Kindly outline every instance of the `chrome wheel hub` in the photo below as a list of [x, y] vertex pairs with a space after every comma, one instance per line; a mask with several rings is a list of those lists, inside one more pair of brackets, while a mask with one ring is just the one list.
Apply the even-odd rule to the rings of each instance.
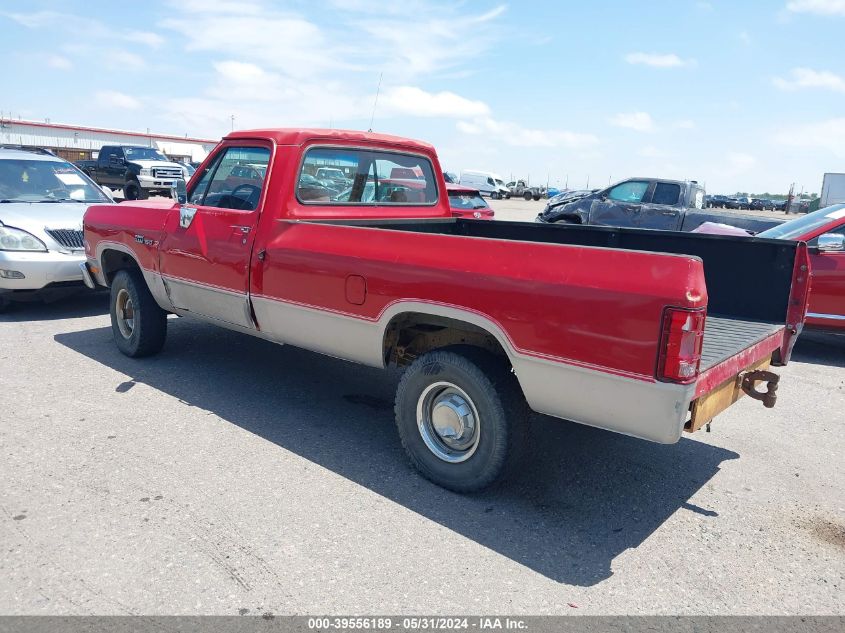
[[466, 460], [473, 455], [479, 443], [480, 431], [480, 420], [476, 407], [466, 392], [450, 382], [439, 382], [428, 386], [420, 395], [417, 406], [417, 419], [419, 432], [428, 449], [442, 460], [452, 463], [458, 463]]
[[130, 293], [125, 289], [121, 289], [118, 293], [116, 300], [116, 317], [118, 328], [124, 338], [129, 339], [134, 331], [134, 305]]

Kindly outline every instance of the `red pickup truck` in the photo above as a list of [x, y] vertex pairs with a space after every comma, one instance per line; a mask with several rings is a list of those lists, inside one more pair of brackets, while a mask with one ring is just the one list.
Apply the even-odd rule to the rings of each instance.
[[[529, 410], [663, 443], [676, 443], [684, 430], [695, 431], [745, 393], [773, 407], [778, 378], [768, 367], [787, 363], [806, 311], [807, 253], [804, 243], [602, 227], [467, 220], [452, 217], [441, 167], [432, 145], [397, 137], [352, 131], [282, 129], [233, 132], [224, 139], [172, 201], [94, 205], [84, 215], [85, 279], [111, 288], [111, 321], [117, 348], [135, 358], [159, 352], [165, 341], [168, 313], [203, 319], [240, 332], [377, 367], [404, 366], [395, 401], [397, 430], [413, 465], [426, 477], [449, 489], [466, 492], [485, 488], [517, 466], [527, 444]], [[301, 182], [324, 166], [350, 174], [351, 189], [337, 196], [306, 197]], [[418, 181], [409, 189], [389, 177], [393, 169], [413, 169]], [[253, 166], [254, 179], [232, 186], [229, 174], [240, 165]]]

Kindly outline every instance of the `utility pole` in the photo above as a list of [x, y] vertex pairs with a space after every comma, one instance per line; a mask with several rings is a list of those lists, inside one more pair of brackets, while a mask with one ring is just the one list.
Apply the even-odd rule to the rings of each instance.
[[231, 131], [235, 130], [234, 129], [235, 116], [233, 113], [230, 117], [231, 123]]

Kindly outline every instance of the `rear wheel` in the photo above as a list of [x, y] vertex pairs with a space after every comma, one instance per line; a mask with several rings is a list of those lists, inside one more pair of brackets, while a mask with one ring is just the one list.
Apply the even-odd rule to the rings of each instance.
[[505, 478], [519, 463], [527, 447], [529, 410], [515, 377], [505, 362], [481, 350], [460, 347], [430, 352], [421, 356], [407, 368], [397, 390], [395, 408], [397, 426], [402, 443], [412, 464], [424, 477], [445, 488], [458, 492], [471, 492], [483, 489]]
[[114, 339], [119, 350], [124, 354], [131, 357], [142, 357], [152, 355], [160, 351], [166, 339], [167, 321], [167, 313], [159, 307], [149, 290], [140, 272], [136, 270], [121, 270], [116, 275], [111, 285], [110, 314]]

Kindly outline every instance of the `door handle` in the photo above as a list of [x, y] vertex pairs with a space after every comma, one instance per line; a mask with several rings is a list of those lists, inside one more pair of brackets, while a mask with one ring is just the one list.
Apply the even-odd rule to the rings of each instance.
[[675, 216], [679, 213], [677, 211], [673, 211], [669, 210], [667, 211], [663, 211], [662, 214], [668, 216]]
[[242, 233], [244, 234], [248, 234], [251, 230], [251, 226], [237, 225], [231, 225], [230, 229], [231, 228], [238, 230]]

